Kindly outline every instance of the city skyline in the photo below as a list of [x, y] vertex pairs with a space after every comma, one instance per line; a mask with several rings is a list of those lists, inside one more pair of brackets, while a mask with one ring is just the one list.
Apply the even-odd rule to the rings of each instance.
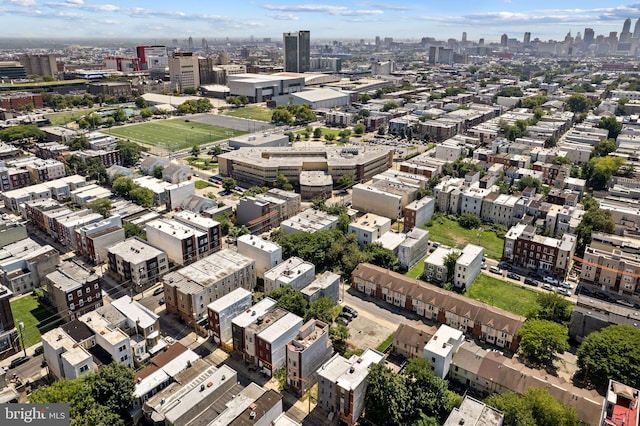
[[621, 32], [624, 19], [629, 18], [634, 21], [640, 17], [640, 3], [623, 4], [601, 7], [602, 2], [594, 0], [572, 1], [557, 1], [541, 0], [533, 4], [519, 0], [494, 0], [479, 2], [464, 0], [453, 0], [431, 4], [416, 0], [402, 0], [386, 3], [371, 1], [355, 2], [345, 7], [344, 2], [330, 0], [314, 3], [284, 0], [262, 1], [244, 1], [229, 3], [186, 1], [174, 2], [144, 0], [135, 2], [135, 7], [125, 0], [0, 0], [0, 22], [4, 22], [0, 30], [0, 37], [49, 38], [144, 38], [182, 39], [189, 37], [215, 39], [229, 38], [270, 37], [275, 41], [280, 40], [284, 31], [311, 30], [312, 39], [372, 39], [376, 36], [393, 38], [399, 40], [418, 40], [422, 37], [433, 37], [437, 39], [461, 38], [463, 32], [467, 32], [467, 39], [474, 42], [483, 37], [487, 42], [498, 41], [503, 33], [522, 41], [525, 32], [531, 32], [531, 38], [562, 40], [568, 31], [575, 35], [586, 27], [593, 28], [596, 34], [608, 35], [612, 31]]

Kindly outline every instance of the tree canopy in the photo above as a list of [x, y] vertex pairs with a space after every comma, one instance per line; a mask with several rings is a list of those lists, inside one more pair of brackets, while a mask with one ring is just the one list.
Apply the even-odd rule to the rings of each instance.
[[460, 215], [458, 219], [458, 223], [464, 228], [469, 229], [475, 229], [480, 227], [482, 223], [481, 219], [477, 214], [467, 212]]
[[112, 201], [108, 198], [99, 198], [90, 201], [86, 203], [83, 207], [88, 208], [101, 215], [106, 218], [109, 216], [109, 212], [112, 207]]
[[186, 114], [200, 113], [209, 112], [213, 107], [209, 99], [205, 98], [200, 98], [196, 100], [190, 99], [185, 101], [176, 108], [179, 113]]
[[557, 353], [562, 352], [569, 349], [568, 340], [568, 332], [567, 327], [551, 321], [536, 319], [529, 319], [524, 324], [519, 331], [521, 339], [518, 352], [522, 355], [526, 362], [536, 367], [552, 367], [553, 363], [557, 358]]
[[592, 232], [601, 232], [609, 234], [615, 233], [616, 227], [609, 210], [603, 210], [596, 207], [591, 207], [584, 215], [581, 222], [576, 229], [577, 240], [576, 249], [576, 253], [583, 254], [586, 247], [591, 241]]
[[573, 304], [563, 296], [557, 293], [539, 292], [536, 297], [536, 300], [539, 306], [528, 314], [528, 318], [532, 318], [551, 321], [561, 324], [567, 324], [571, 318], [571, 314], [573, 310]]
[[622, 130], [622, 123], [617, 120], [616, 117], [602, 117], [596, 126], [596, 127], [608, 130], [608, 138], [615, 140], [618, 136]]
[[308, 303], [300, 291], [290, 286], [274, 289], [268, 296], [277, 301], [277, 306], [297, 315], [304, 318], [308, 308]]
[[33, 139], [38, 141], [42, 141], [45, 137], [45, 133], [36, 126], [34, 125], [18, 125], [9, 127], [0, 131], [0, 140], [7, 142], [13, 142], [25, 139]]
[[500, 394], [493, 394], [483, 401], [487, 404], [499, 410], [504, 414], [504, 426], [578, 426], [581, 424], [578, 419], [575, 411], [572, 407], [563, 404], [551, 396], [547, 390], [534, 387], [530, 387], [525, 394], [521, 396], [512, 392], [508, 392]]
[[278, 174], [275, 181], [274, 186], [276, 188], [288, 191], [293, 191], [293, 185], [290, 183], [288, 178], [283, 174]]
[[605, 156], [607, 157], [595, 157], [590, 159], [585, 165], [582, 172], [583, 178], [587, 180], [587, 185], [596, 190], [603, 190], [607, 189], [612, 176], [624, 165], [625, 161], [623, 158], [619, 157]]
[[569, 110], [575, 113], [581, 113], [589, 111], [592, 106], [592, 101], [585, 96], [581, 94], [575, 94], [570, 96], [566, 102]]
[[577, 352], [578, 366], [581, 370], [586, 382], [592, 385], [602, 392], [607, 388], [609, 379], [615, 380], [635, 388], [640, 388], [640, 330], [626, 325], [612, 325], [592, 333], [585, 337]]
[[134, 142], [123, 140], [119, 140], [116, 145], [116, 147], [119, 151], [123, 162], [124, 167], [130, 167], [134, 165], [140, 159], [140, 155], [143, 150], [141, 146]]

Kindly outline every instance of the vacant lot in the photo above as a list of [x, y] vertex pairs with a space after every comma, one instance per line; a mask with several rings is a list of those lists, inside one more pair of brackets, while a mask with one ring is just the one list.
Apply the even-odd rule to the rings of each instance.
[[445, 216], [440, 216], [432, 221], [428, 222], [431, 226], [425, 225], [423, 228], [429, 231], [429, 240], [441, 243], [448, 246], [461, 249], [469, 243], [482, 246], [485, 250], [485, 256], [497, 260], [501, 259], [504, 244], [504, 240], [496, 235], [496, 233], [483, 227], [479, 229], [466, 229], [459, 225], [457, 221], [450, 219]]
[[236, 117], [256, 120], [260, 121], [271, 122], [273, 110], [263, 107], [253, 106], [255, 107], [247, 107], [229, 110], [222, 113], [225, 115]]
[[532, 290], [520, 287], [517, 285], [509, 283], [482, 273], [478, 277], [468, 289], [465, 295], [471, 298], [505, 310], [523, 316], [538, 307], [536, 299], [538, 293]]
[[73, 111], [64, 111], [47, 114], [44, 117], [50, 120], [52, 126], [57, 126], [67, 124], [76, 120], [83, 116], [88, 115], [93, 112], [99, 110], [99, 108], [94, 108], [90, 109], [86, 109]]
[[63, 321], [58, 315], [54, 315], [40, 304], [35, 295], [30, 294], [14, 300], [10, 302], [16, 327], [19, 327], [17, 323], [22, 322], [24, 326], [23, 334], [24, 338], [25, 346], [29, 347], [38, 343], [41, 341], [41, 335], [54, 328], [62, 325]]
[[160, 120], [138, 124], [112, 128], [101, 132], [143, 144], [163, 147], [172, 150], [179, 150], [193, 147], [195, 145], [200, 145], [221, 140], [246, 133], [238, 130], [231, 130], [226, 128], [204, 124], [192, 121], [187, 121], [179, 119], [169, 119], [167, 120]]

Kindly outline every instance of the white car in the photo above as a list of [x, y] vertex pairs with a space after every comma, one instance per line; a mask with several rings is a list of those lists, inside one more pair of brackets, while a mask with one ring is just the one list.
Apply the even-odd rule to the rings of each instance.
[[167, 344], [172, 345], [175, 343], [175, 339], [169, 336], [167, 336], [163, 339], [165, 340]]
[[571, 292], [567, 289], [562, 287], [559, 287], [557, 290], [558, 293], [563, 295], [566, 296], [571, 296]]
[[546, 283], [545, 282], [542, 286], [543, 289], [547, 290], [552, 291], [554, 290], [553, 286], [549, 285], [551, 284]]
[[573, 285], [572, 285], [566, 281], [563, 281], [559, 283], [559, 286], [565, 289], [572, 290], [574, 288]]
[[503, 272], [504, 271], [496, 266], [491, 266], [489, 269], [490, 272], [502, 275]]
[[547, 283], [557, 286], [559, 282], [558, 281], [558, 280], [550, 276], [546, 276], [543, 278], [543, 282], [544, 281]]

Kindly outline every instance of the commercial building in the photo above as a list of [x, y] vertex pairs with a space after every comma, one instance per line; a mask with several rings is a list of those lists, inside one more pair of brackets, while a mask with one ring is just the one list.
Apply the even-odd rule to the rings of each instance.
[[414, 312], [419, 316], [423, 316], [428, 320], [433, 320], [464, 332], [484, 342], [516, 352], [520, 339], [517, 332], [525, 321], [524, 317], [485, 304], [405, 276], [374, 265], [362, 263], [352, 273], [352, 286], [359, 291], [396, 306]]
[[299, 92], [304, 88], [305, 80], [303, 76], [289, 73], [281, 74], [258, 74], [245, 73], [230, 75], [227, 78], [227, 84], [229, 87], [231, 96], [247, 96], [252, 103], [266, 102], [277, 96], [283, 95], [287, 95]]
[[243, 148], [218, 156], [220, 173], [250, 186], [273, 186], [278, 175], [282, 174], [295, 186], [299, 185], [301, 172], [311, 168], [316, 171], [324, 171], [331, 175], [334, 183], [343, 175], [352, 175], [355, 182], [362, 182], [370, 179], [375, 175], [392, 167], [393, 152], [392, 148], [369, 147], [365, 148], [325, 146], [314, 148]]
[[235, 316], [252, 307], [252, 293], [242, 288], [239, 288], [209, 304], [207, 307], [209, 328], [209, 334], [218, 345], [223, 345], [232, 339], [232, 328], [231, 323]]
[[194, 56], [192, 52], [175, 52], [168, 59], [169, 74], [171, 82], [173, 88], [179, 92], [183, 92], [186, 89], [197, 89], [200, 85], [198, 57]]
[[267, 295], [277, 288], [282, 288], [290, 286], [296, 289], [301, 290], [312, 282], [315, 277], [315, 266], [311, 263], [307, 262], [300, 258], [294, 256], [277, 265], [264, 273], [264, 291]]
[[333, 417], [349, 425], [354, 425], [364, 410], [364, 402], [368, 379], [368, 375], [371, 365], [382, 362], [385, 355], [369, 347], [360, 355], [354, 355], [350, 358], [346, 359], [338, 354], [334, 356], [317, 370], [318, 382], [318, 406], [327, 412], [332, 413]]
[[229, 138], [229, 147], [235, 149], [247, 147], [255, 148], [260, 147], [286, 147], [290, 145], [288, 136], [283, 134], [265, 132], [267, 133], [256, 133]]
[[362, 247], [375, 241], [391, 230], [391, 219], [371, 213], [368, 213], [348, 224], [348, 232], [356, 235], [358, 243]]
[[207, 305], [238, 288], [252, 290], [256, 284], [255, 260], [238, 253], [229, 249], [223, 249], [176, 271], [163, 276], [163, 286], [165, 291], [166, 307], [168, 312], [179, 316], [188, 324], [193, 325], [204, 320], [207, 315]]
[[282, 262], [282, 249], [277, 243], [265, 240], [255, 235], [246, 234], [238, 237], [236, 242], [238, 253], [248, 257], [254, 259], [256, 263], [256, 274], [258, 278], [264, 278], [265, 271], [269, 270]]
[[[57, 76], [58, 72], [55, 54], [28, 54], [20, 57], [20, 63], [24, 66], [26, 74], [29, 75], [48, 76], [53, 77]], [[35, 109], [37, 108], [34, 104]]]
[[113, 275], [119, 280], [121, 284], [129, 283], [139, 289], [143, 288], [146, 284], [155, 282], [157, 278], [168, 272], [169, 262], [167, 254], [162, 250], [137, 237], [133, 237], [125, 240], [109, 248], [107, 253], [108, 261], [108, 272]]
[[55, 307], [60, 317], [67, 321], [73, 320], [86, 313], [102, 306], [102, 298], [100, 278], [92, 271], [88, 270], [74, 262], [66, 261], [61, 264], [55, 271], [50, 273], [45, 276], [45, 297], [51, 305]]
[[284, 68], [285, 72], [303, 73], [310, 70], [310, 31], [299, 31], [297, 32], [293, 32], [283, 33], [284, 61]]
[[301, 395], [312, 387], [316, 380], [316, 372], [320, 366], [326, 362], [333, 354], [333, 348], [329, 336], [329, 325], [316, 319], [311, 319], [304, 324], [299, 330], [297, 334], [286, 346], [286, 367], [287, 387], [296, 394]]

